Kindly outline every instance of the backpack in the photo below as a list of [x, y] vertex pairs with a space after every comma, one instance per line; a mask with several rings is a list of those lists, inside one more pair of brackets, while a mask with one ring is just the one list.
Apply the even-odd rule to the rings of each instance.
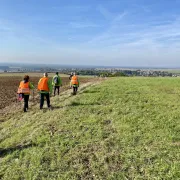
[[59, 81], [58, 76], [55, 76], [53, 82], [54, 80], [54, 84], [57, 85], [58, 85]]

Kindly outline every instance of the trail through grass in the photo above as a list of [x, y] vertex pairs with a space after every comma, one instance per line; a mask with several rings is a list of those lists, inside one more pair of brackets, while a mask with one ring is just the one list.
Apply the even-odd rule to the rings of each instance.
[[78, 96], [70, 96], [70, 91], [66, 92], [60, 96], [51, 99], [54, 110], [50, 111], [46, 110], [40, 111], [38, 106], [34, 106], [29, 112], [24, 114], [20, 112], [5, 117], [6, 119], [0, 123], [0, 179], [33, 179], [37, 180], [42, 179], [103, 179], [151, 179], [179, 179], [180, 175], [180, 127], [179, 123], [180, 119], [180, 86], [179, 79], [167, 78], [114, 78], [103, 82], [100, 84], [85, 86], [80, 90]]

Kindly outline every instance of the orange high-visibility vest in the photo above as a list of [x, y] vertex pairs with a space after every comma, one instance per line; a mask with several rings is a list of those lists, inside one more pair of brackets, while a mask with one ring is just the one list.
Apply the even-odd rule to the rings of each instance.
[[78, 77], [76, 76], [72, 76], [71, 80], [71, 84], [76, 85], [78, 85]]
[[41, 78], [38, 84], [38, 90], [43, 91], [49, 91], [48, 82], [48, 78], [46, 77], [42, 77], [44, 78]]
[[18, 91], [17, 93], [19, 94], [23, 93], [21, 94], [30, 94], [29, 82], [24, 83], [24, 81], [21, 81], [19, 86]]

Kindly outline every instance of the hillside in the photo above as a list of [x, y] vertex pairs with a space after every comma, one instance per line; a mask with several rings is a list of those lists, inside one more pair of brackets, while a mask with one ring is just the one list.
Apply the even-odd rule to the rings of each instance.
[[64, 92], [60, 97], [53, 97], [51, 101], [54, 108], [53, 111], [46, 110], [40, 111], [38, 105], [33, 106], [28, 113], [23, 113], [19, 111], [8, 114], [0, 118], [0, 179], [32, 179], [37, 180], [44, 179], [53, 180], [60, 179], [64, 180], [71, 179], [129, 179], [178, 179], [180, 176], [180, 118], [180, 84], [178, 78], [114, 78], [95, 84], [89, 83], [83, 86], [77, 96], [71, 96], [69, 91]]

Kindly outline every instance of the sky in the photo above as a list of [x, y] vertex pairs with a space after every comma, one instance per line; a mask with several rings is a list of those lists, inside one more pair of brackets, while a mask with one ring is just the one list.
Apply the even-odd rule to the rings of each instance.
[[48, 63], [74, 65], [93, 65], [116, 66], [126, 66], [171, 67], [180, 67], [180, 0], [0, 0], [0, 62], [43, 63]]

